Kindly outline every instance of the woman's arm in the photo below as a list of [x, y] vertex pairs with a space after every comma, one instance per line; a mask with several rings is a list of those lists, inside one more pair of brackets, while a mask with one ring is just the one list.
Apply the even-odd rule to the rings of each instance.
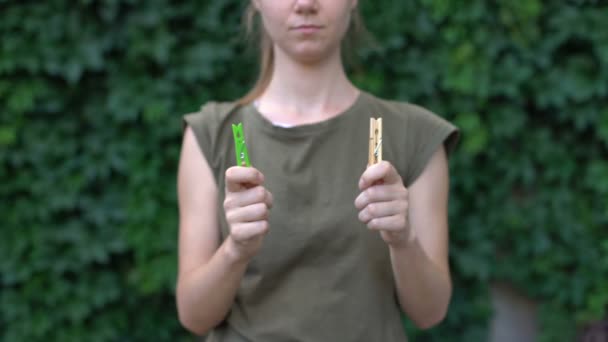
[[[199, 148], [191, 128], [187, 127], [185, 131], [180, 159], [178, 175], [178, 194], [180, 218], [179, 237], [179, 267], [177, 285], [177, 304], [179, 319], [183, 326], [197, 334], [204, 334], [221, 322], [229, 311], [250, 257], [256, 252], [263, 236], [268, 228], [265, 219], [270, 195], [260, 189], [263, 176], [254, 168], [241, 168], [237, 172], [227, 170], [227, 203], [229, 207], [226, 211], [231, 223], [231, 234], [220, 246], [220, 235], [217, 217], [218, 191], [211, 169]], [[242, 182], [248, 184], [247, 188], [239, 186]], [[244, 224], [239, 221], [249, 221]]]
[[433, 155], [423, 172], [409, 188], [409, 224], [414, 238], [408, 243], [402, 246], [393, 246], [389, 247], [399, 300], [402, 308], [417, 326], [421, 328], [430, 328], [443, 320], [447, 312], [452, 290], [448, 258], [448, 227], [447, 214], [449, 179], [448, 174], [447, 157], [442, 146]]
[[[442, 146], [433, 155], [423, 172], [409, 188], [405, 189], [395, 169], [388, 163], [372, 166], [364, 173], [360, 186], [363, 191], [356, 201], [357, 208], [361, 209], [360, 218], [371, 229], [379, 230], [389, 246], [391, 260], [400, 306], [419, 328], [429, 328], [439, 323], [445, 317], [451, 296], [452, 288], [448, 260], [448, 231], [447, 212], [448, 192], [449, 184], [446, 152]], [[383, 185], [376, 185], [379, 179]]]
[[180, 159], [178, 174], [178, 195], [180, 220], [179, 225], [179, 266], [176, 297], [179, 318], [184, 327], [197, 334], [203, 334], [218, 324], [227, 314], [232, 303], [239, 283], [246, 265], [234, 263], [225, 243], [220, 247], [220, 236], [217, 218], [217, 205], [218, 191], [210, 167], [200, 151], [191, 128], [188, 126], [185, 131]]

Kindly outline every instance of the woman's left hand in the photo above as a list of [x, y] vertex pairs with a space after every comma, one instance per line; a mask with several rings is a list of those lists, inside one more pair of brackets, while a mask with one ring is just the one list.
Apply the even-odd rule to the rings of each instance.
[[361, 192], [355, 201], [355, 205], [359, 212], [358, 219], [366, 224], [369, 229], [379, 231], [384, 241], [390, 246], [396, 248], [406, 246], [413, 238], [412, 231], [409, 226], [408, 213], [408, 191], [403, 184], [402, 178], [392, 164], [386, 161], [382, 161], [367, 168], [360, 178], [359, 185]]

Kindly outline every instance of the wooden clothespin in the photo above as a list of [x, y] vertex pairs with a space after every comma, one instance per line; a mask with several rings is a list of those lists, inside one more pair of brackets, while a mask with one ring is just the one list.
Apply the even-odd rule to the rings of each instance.
[[240, 166], [247, 166], [247, 167], [251, 166], [248, 155], [248, 152], [243, 131], [243, 126], [241, 122], [237, 125], [233, 124], [232, 126], [235, 145], [236, 159], [236, 164]]
[[370, 130], [369, 145], [368, 166], [375, 164], [382, 161], [382, 118], [370, 118]]

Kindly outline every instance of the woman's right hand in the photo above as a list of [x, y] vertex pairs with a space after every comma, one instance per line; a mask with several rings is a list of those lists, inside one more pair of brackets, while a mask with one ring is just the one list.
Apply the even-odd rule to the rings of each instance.
[[263, 187], [264, 177], [262, 173], [253, 167], [234, 166], [228, 169], [225, 174], [225, 192], [224, 209], [230, 229], [230, 233], [227, 239], [228, 249], [235, 262], [248, 262], [257, 252], [260, 248], [265, 234], [269, 231], [268, 216], [273, 200], [271, 193]]

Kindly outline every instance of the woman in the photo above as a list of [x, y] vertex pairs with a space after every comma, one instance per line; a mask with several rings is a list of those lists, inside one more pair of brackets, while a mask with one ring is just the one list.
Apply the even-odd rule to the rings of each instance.
[[[456, 128], [430, 112], [410, 104], [382, 100], [356, 88], [346, 77], [341, 57], [341, 42], [356, 18], [357, 0], [252, 0], [250, 11], [260, 17], [263, 27], [261, 75], [251, 93], [235, 103], [208, 103], [198, 112], [184, 116], [186, 125], [178, 174], [180, 224], [177, 305], [181, 324], [196, 334], [208, 334], [209, 341], [406, 341], [399, 314], [402, 309], [419, 327], [428, 328], [443, 320], [452, 293], [449, 273], [447, 219], [448, 179], [447, 155], [457, 138]], [[370, 116], [384, 118], [383, 162], [367, 167]], [[252, 167], [235, 166], [231, 124], [242, 122]]]

